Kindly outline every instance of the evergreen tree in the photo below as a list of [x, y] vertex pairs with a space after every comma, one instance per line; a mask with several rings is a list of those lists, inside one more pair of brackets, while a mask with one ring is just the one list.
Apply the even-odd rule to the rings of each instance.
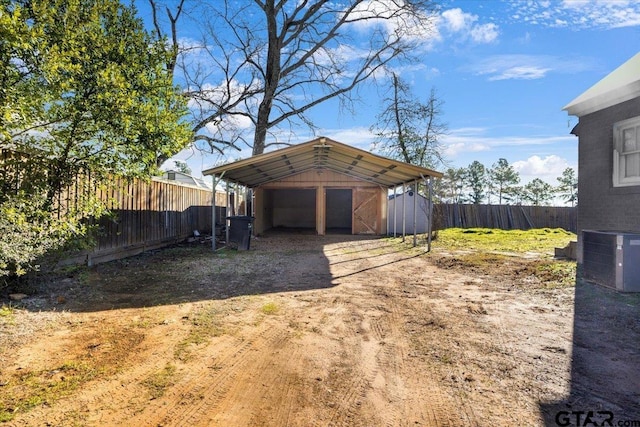
[[443, 177], [438, 181], [441, 181], [441, 185], [439, 186], [440, 192], [439, 196], [441, 200], [450, 203], [463, 203], [463, 191], [465, 183], [465, 168], [448, 168], [445, 172]]
[[524, 186], [524, 199], [530, 203], [535, 206], [546, 205], [549, 201], [553, 199], [554, 193], [554, 189], [552, 185], [539, 179], [540, 178], [536, 178]]
[[577, 177], [575, 173], [574, 169], [569, 167], [564, 170], [561, 177], [557, 178], [559, 184], [557, 188], [557, 193], [563, 197], [565, 202], [571, 203], [571, 206], [575, 206], [578, 199], [577, 187], [578, 181]]
[[498, 162], [494, 163], [489, 171], [489, 179], [491, 187], [495, 192], [498, 197], [498, 204], [502, 204], [504, 201], [509, 202], [513, 200], [514, 196], [514, 189], [520, 181], [519, 173], [503, 158], [499, 158]]
[[478, 161], [474, 161], [466, 168], [465, 179], [466, 184], [469, 189], [469, 193], [467, 193], [468, 201], [474, 204], [481, 204], [486, 197], [486, 193], [485, 193], [488, 182], [486, 169], [484, 165]]

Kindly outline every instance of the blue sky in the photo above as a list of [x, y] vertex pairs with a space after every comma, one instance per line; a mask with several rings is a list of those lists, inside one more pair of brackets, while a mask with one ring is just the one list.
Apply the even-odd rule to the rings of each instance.
[[[448, 124], [448, 133], [442, 139], [446, 158], [452, 167], [466, 167], [476, 159], [488, 167], [501, 158], [506, 158], [519, 172], [524, 183], [538, 177], [553, 184], [567, 166], [577, 170], [577, 139], [569, 133], [578, 120], [561, 110], [564, 106], [640, 50], [640, 1], [592, 0], [537, 1], [519, 0], [450, 0], [441, 2], [434, 29], [424, 43], [420, 62], [400, 69], [402, 78], [410, 82], [415, 93], [426, 98], [433, 86], [443, 103], [441, 120]], [[367, 102], [357, 106], [356, 114], [341, 113], [334, 102], [319, 106], [309, 114], [319, 128], [315, 134], [299, 132], [295, 140], [302, 142], [321, 135], [368, 150], [374, 139], [369, 129], [378, 110], [376, 100], [379, 95], [369, 86], [360, 91]], [[186, 150], [174, 158], [187, 161], [196, 176], [203, 169], [225, 160], [219, 156], [206, 156]], [[229, 152], [229, 161], [249, 156], [250, 150]]]

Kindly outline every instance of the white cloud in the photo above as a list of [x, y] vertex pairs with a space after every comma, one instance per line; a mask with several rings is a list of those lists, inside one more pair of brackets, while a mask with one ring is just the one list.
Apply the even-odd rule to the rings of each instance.
[[640, 2], [633, 0], [565, 0], [561, 2], [553, 1], [536, 2], [528, 0], [511, 0], [511, 7], [515, 10], [511, 15], [513, 19], [523, 21], [535, 25], [550, 27], [593, 28], [614, 28], [634, 26], [640, 26]]
[[489, 151], [490, 147], [482, 142], [465, 141], [463, 142], [447, 142], [443, 153], [445, 158], [453, 158], [461, 153], [478, 152]]
[[442, 144], [444, 148], [444, 156], [447, 158], [453, 158], [462, 153], [488, 151], [490, 150], [490, 143], [493, 140], [485, 135], [486, 129], [482, 128], [477, 128], [469, 127], [467, 128], [452, 129], [448, 134], [443, 136], [442, 140]]
[[497, 40], [499, 33], [499, 29], [497, 25], [493, 23], [481, 24], [477, 23], [479, 17], [470, 13], [466, 13], [459, 8], [445, 10], [441, 15], [440, 26], [446, 31], [459, 37], [463, 40], [471, 39], [474, 42], [480, 44], [485, 43], [491, 43]]
[[477, 75], [481, 75], [488, 76], [488, 80], [492, 81], [507, 80], [530, 80], [543, 78], [551, 72], [567, 74], [571, 74], [583, 71], [594, 67], [593, 61], [589, 59], [577, 58], [565, 58], [543, 55], [495, 55], [484, 58], [469, 66], [468, 70]]
[[435, 25], [436, 17], [427, 12], [415, 14], [403, 8], [405, 5], [403, 0], [366, 0], [358, 5], [348, 16], [352, 26], [360, 31], [369, 31], [375, 27], [383, 27], [388, 35], [401, 35], [403, 38], [423, 42], [423, 48], [429, 49], [434, 42], [441, 39], [437, 26]]
[[456, 32], [462, 31], [469, 28], [477, 19], [477, 16], [468, 13], [464, 13], [459, 7], [454, 9], [447, 10], [442, 13], [442, 17], [444, 18], [444, 25], [449, 31]]
[[507, 68], [489, 78], [490, 81], [505, 80], [513, 79], [518, 80], [530, 80], [542, 78], [552, 69], [550, 68], [544, 68], [536, 66], [517, 66], [513, 67]]
[[570, 166], [567, 160], [556, 155], [550, 155], [543, 158], [536, 155], [534, 155], [525, 160], [513, 162], [512, 165], [517, 172], [528, 182], [528, 178], [539, 178], [552, 183], [557, 177], [561, 176], [563, 171]]
[[[327, 137], [364, 150], [371, 150], [373, 147], [373, 143], [375, 139], [375, 135], [367, 127], [352, 127], [354, 128], [336, 129], [324, 129], [317, 134]], [[310, 137], [304, 140], [312, 139]]]
[[453, 160], [456, 157], [461, 154], [473, 152], [484, 152], [496, 150], [503, 150], [509, 147], [526, 147], [546, 145], [555, 145], [575, 141], [575, 136], [532, 136], [528, 137], [516, 136], [497, 136], [489, 135], [489, 129], [478, 127], [468, 127], [449, 130], [451, 131], [441, 139], [445, 152], [445, 156]]
[[473, 41], [477, 43], [490, 43], [494, 41], [498, 38], [499, 33], [497, 25], [492, 23], [476, 26], [472, 28], [470, 34]]

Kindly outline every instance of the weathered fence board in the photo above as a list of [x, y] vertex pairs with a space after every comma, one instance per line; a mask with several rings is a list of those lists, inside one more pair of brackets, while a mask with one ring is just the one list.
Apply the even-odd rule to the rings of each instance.
[[[212, 233], [212, 209], [211, 205], [212, 191], [166, 180], [154, 179], [148, 181], [140, 180], [126, 180], [115, 178], [106, 186], [91, 189], [112, 213], [98, 220], [98, 230], [95, 247], [91, 250], [75, 256], [70, 262], [86, 262], [90, 265], [132, 255], [181, 241], [193, 235], [195, 229], [202, 234]], [[216, 192], [216, 216], [219, 220], [225, 217], [226, 193]], [[65, 202], [68, 207], [73, 204], [73, 196], [68, 193], [65, 197]]]
[[520, 229], [543, 228], [561, 228], [575, 233], [577, 229], [577, 208], [573, 207], [528, 206], [506, 205], [444, 204], [434, 204], [434, 226], [440, 229], [456, 227], [461, 228], [476, 228]]

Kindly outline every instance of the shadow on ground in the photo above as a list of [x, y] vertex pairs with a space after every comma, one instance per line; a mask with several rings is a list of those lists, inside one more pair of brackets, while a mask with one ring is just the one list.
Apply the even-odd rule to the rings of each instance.
[[29, 296], [18, 303], [28, 310], [61, 310], [75, 312], [87, 312], [177, 304], [205, 300], [219, 300], [245, 295], [255, 295], [279, 292], [297, 292], [334, 287], [338, 280], [332, 276], [326, 250], [333, 254], [350, 250], [350, 242], [377, 239], [371, 236], [334, 235], [320, 236], [291, 233], [276, 233], [253, 239], [250, 251], [238, 251], [227, 248], [213, 252], [209, 244], [199, 243], [184, 244], [145, 253], [129, 258], [71, 271], [67, 276], [53, 277], [39, 284], [20, 289], [7, 289], [1, 297], [8, 297], [9, 292], [23, 292]]
[[573, 332], [570, 395], [562, 401], [544, 403], [540, 405], [546, 426], [640, 426], [640, 294], [625, 294], [580, 279], [576, 280]]

